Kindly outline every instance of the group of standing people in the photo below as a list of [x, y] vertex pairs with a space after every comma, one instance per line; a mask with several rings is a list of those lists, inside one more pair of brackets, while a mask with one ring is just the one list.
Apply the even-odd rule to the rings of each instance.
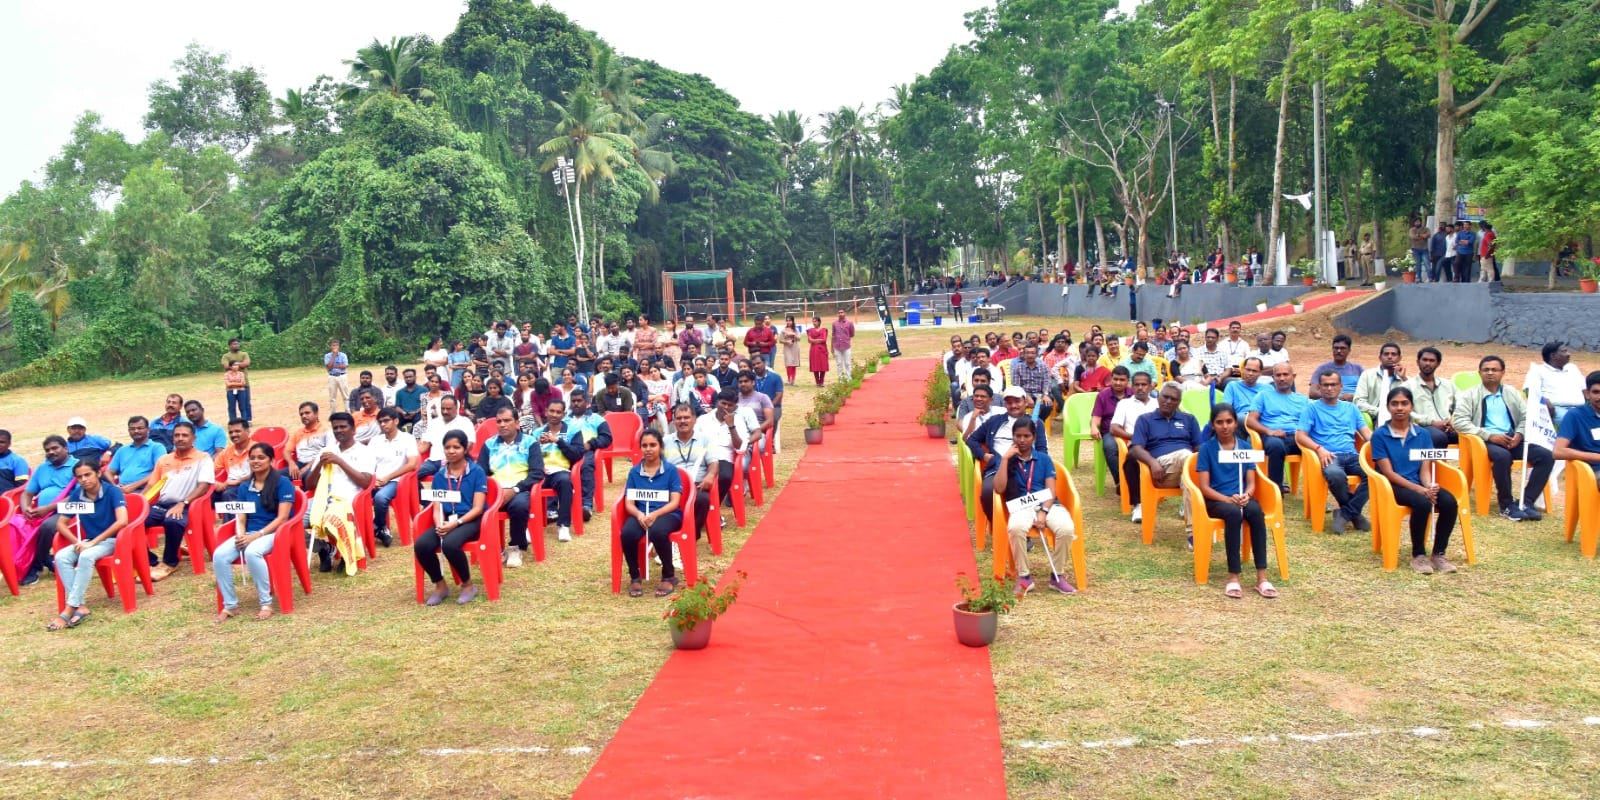
[[[1486, 219], [1477, 222], [1475, 231], [1472, 223], [1462, 220], [1454, 223], [1440, 222], [1436, 231], [1430, 233], [1422, 219], [1414, 218], [1409, 229], [1409, 244], [1419, 282], [1492, 282], [1501, 280], [1500, 265], [1496, 256], [1497, 236], [1491, 224]], [[1478, 265], [1475, 278], [1472, 267], [1475, 261]]]

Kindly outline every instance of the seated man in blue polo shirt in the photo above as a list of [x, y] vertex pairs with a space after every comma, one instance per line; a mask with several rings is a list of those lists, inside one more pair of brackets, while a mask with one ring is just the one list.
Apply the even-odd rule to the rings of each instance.
[[8, 492], [27, 483], [31, 475], [31, 469], [26, 460], [11, 450], [12, 436], [8, 430], [0, 430], [0, 493]]
[[1271, 387], [1258, 392], [1247, 416], [1246, 426], [1260, 436], [1267, 458], [1268, 476], [1287, 496], [1290, 487], [1284, 476], [1286, 456], [1301, 454], [1296, 439], [1301, 413], [1311, 403], [1307, 397], [1294, 390], [1295, 375], [1293, 367], [1286, 361], [1273, 366]]
[[1585, 462], [1600, 477], [1600, 371], [1589, 372], [1586, 378], [1585, 405], [1574, 407], [1565, 414], [1558, 428], [1554, 451], [1554, 459]]
[[[1163, 385], [1157, 398], [1157, 410], [1139, 417], [1135, 424], [1128, 456], [1149, 468], [1153, 485], [1162, 488], [1174, 488], [1180, 485], [1184, 460], [1198, 450], [1201, 442], [1201, 425], [1194, 416], [1180, 409], [1183, 390], [1181, 384], [1170, 380]], [[1126, 477], [1130, 502], [1133, 506], [1131, 521], [1140, 523], [1143, 519], [1139, 482], [1131, 471]], [[1186, 497], [1183, 504], [1186, 533], [1192, 530]]]
[[141, 493], [146, 487], [158, 461], [167, 451], [165, 447], [150, 438], [149, 420], [142, 416], [132, 416], [128, 422], [128, 432], [132, 443], [124, 445], [116, 450], [109, 466], [110, 476], [115, 484], [125, 492]]
[[[1359, 463], [1358, 448], [1360, 443], [1371, 439], [1371, 432], [1354, 403], [1340, 399], [1344, 386], [1339, 372], [1333, 369], [1324, 369], [1317, 374], [1316, 384], [1321, 398], [1302, 409], [1296, 439], [1301, 450], [1316, 457], [1331, 493], [1339, 505], [1339, 513], [1332, 518], [1332, 533], [1343, 534], [1348, 523], [1361, 531], [1371, 531], [1371, 523], [1362, 513], [1368, 494], [1368, 487]], [[1360, 478], [1357, 490], [1352, 494], [1347, 483], [1347, 475]]]
[[185, 415], [194, 428], [193, 448], [214, 457], [229, 445], [228, 438], [225, 429], [206, 419], [202, 404], [194, 400], [189, 400], [184, 404]]
[[68, 420], [66, 438], [68, 453], [73, 462], [87, 461], [98, 465], [103, 455], [111, 449], [113, 443], [103, 436], [88, 433], [86, 420], [79, 415]]
[[1270, 380], [1265, 382], [1261, 380], [1263, 371], [1262, 360], [1257, 356], [1251, 356], [1244, 359], [1239, 366], [1240, 375], [1238, 380], [1229, 381], [1223, 393], [1223, 401], [1232, 404], [1238, 414], [1246, 413], [1254, 406], [1256, 398], [1261, 392], [1269, 388]]

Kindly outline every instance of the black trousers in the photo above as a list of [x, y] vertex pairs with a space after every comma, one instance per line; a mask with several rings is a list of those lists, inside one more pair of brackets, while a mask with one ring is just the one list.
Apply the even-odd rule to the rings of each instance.
[[1413, 556], [1423, 556], [1429, 554], [1425, 544], [1430, 513], [1438, 512], [1438, 519], [1432, 553], [1434, 555], [1445, 555], [1449, 538], [1458, 518], [1458, 506], [1453, 495], [1443, 490], [1439, 491], [1435, 503], [1430, 503], [1425, 495], [1409, 488], [1396, 485], [1393, 490], [1397, 503], [1412, 510], [1409, 522]]
[[[1511, 470], [1511, 462], [1523, 456], [1520, 446], [1514, 453], [1496, 444], [1485, 442], [1497, 494], [1498, 504], [1503, 511], [1513, 502], [1512, 491], [1514, 485]], [[1524, 495], [1519, 502], [1530, 507], [1541, 496], [1553, 468], [1553, 454], [1548, 450], [1536, 444], [1527, 447], [1527, 466], [1530, 470]]]
[[659, 517], [652, 523], [647, 531], [636, 518], [630, 517], [624, 521], [620, 535], [622, 549], [631, 580], [638, 580], [640, 576], [639, 549], [641, 541], [647, 536], [660, 561], [662, 580], [674, 578], [675, 573], [671, 555], [670, 535], [681, 526], [681, 514], [674, 512]]
[[525, 549], [529, 548], [528, 530], [532, 491], [521, 491], [511, 497], [504, 504], [502, 509], [508, 520], [509, 536], [509, 542], [511, 546]]
[[452, 530], [441, 538], [436, 527], [416, 538], [413, 545], [415, 557], [418, 563], [433, 583], [444, 581], [438, 551], [442, 550], [445, 558], [464, 583], [471, 580], [470, 561], [465, 549], [468, 543], [477, 540], [481, 524], [477, 519]]
[[187, 523], [186, 514], [176, 518], [167, 518], [167, 511], [177, 503], [168, 504], [152, 503], [143, 524], [148, 527], [161, 526], [164, 531], [164, 539], [162, 563], [170, 567], [177, 567], [180, 562], [180, 549], [182, 545]]
[[1241, 573], [1242, 565], [1242, 528], [1247, 522], [1250, 529], [1253, 562], [1256, 569], [1263, 570], [1267, 567], [1266, 548], [1266, 525], [1263, 513], [1257, 501], [1252, 499], [1242, 508], [1234, 503], [1211, 500], [1206, 501], [1207, 516], [1223, 521], [1225, 545], [1229, 572], [1233, 574]]

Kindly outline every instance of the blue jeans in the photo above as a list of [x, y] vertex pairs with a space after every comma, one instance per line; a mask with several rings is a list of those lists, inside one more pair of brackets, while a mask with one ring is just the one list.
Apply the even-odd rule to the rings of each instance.
[[1411, 252], [1417, 272], [1427, 276], [1432, 273], [1427, 268], [1429, 264], [1428, 253], [1426, 249], [1420, 249], [1412, 248]]
[[62, 548], [54, 556], [56, 572], [66, 592], [66, 604], [69, 609], [84, 606], [84, 596], [96, 573], [95, 564], [98, 560], [111, 556], [115, 549], [116, 537], [110, 537], [80, 553], [70, 546]]
[[1280, 487], [1283, 494], [1289, 494], [1289, 485], [1285, 478], [1286, 455], [1298, 455], [1300, 451], [1291, 431], [1288, 436], [1282, 437], [1262, 435], [1262, 445], [1267, 457], [1267, 470], [1269, 478]]
[[[261, 536], [244, 547], [244, 560], [251, 580], [256, 586], [261, 607], [269, 607], [272, 601], [270, 574], [265, 558], [273, 549], [276, 534]], [[225, 608], [230, 610], [238, 608], [238, 599], [233, 576], [232, 565], [240, 556], [235, 537], [231, 537], [218, 544], [213, 556], [213, 567]]]
[[1441, 266], [1447, 263], [1449, 259], [1448, 255], [1438, 259], [1430, 260], [1424, 263], [1428, 263], [1428, 280], [1431, 282], [1439, 282], [1440, 278]]
[[249, 386], [242, 389], [226, 391], [227, 399], [228, 419], [243, 419], [248, 421], [252, 419], [251, 399]]
[[374, 525], [375, 531], [386, 531], [388, 527], [389, 511], [398, 491], [399, 482], [404, 476], [386, 482], [382, 487], [373, 491], [372, 497], [373, 501]]
[[[1353, 522], [1360, 516], [1368, 496], [1368, 486], [1360, 466], [1358, 454], [1354, 452], [1335, 453], [1336, 461], [1322, 470], [1330, 492], [1338, 503], [1341, 513], [1349, 520]], [[1346, 476], [1358, 476], [1362, 478], [1356, 491], [1351, 494], [1346, 480]]]
[[769, 369], [775, 366], [775, 351], [761, 353], [761, 359], [765, 362]]

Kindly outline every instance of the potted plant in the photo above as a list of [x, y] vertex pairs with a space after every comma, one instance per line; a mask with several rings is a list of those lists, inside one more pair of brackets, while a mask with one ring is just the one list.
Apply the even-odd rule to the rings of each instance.
[[705, 648], [709, 642], [713, 621], [727, 612], [736, 600], [740, 588], [747, 575], [740, 570], [721, 590], [709, 576], [681, 590], [669, 600], [668, 608], [664, 614], [675, 648], [682, 650], [696, 650]]
[[1296, 261], [1294, 267], [1295, 273], [1300, 276], [1305, 286], [1314, 286], [1318, 273], [1317, 266], [1315, 260], [1310, 258], [1301, 258]]
[[1576, 259], [1579, 275], [1580, 292], [1594, 294], [1600, 287], [1600, 258], [1580, 258]]
[[819, 412], [813, 411], [806, 414], [805, 418], [804, 439], [807, 445], [812, 445], [822, 444], [823, 439], [822, 423]]
[[931, 371], [924, 388], [924, 410], [918, 415], [918, 421], [925, 425], [929, 438], [944, 438], [946, 413], [950, 405], [949, 379], [941, 365], [935, 365]]
[[1255, 305], [1257, 312], [1265, 312], [1269, 306], [1269, 301], [1264, 297], [1258, 299]]
[[1305, 309], [1304, 304], [1300, 303], [1294, 303], [1292, 307], [1295, 314], [1303, 313]]
[[834, 424], [838, 412], [842, 405], [834, 388], [836, 384], [820, 391], [814, 402], [814, 408], [824, 426]]
[[880, 363], [880, 368], [889, 366], [891, 358], [890, 354], [887, 350], [879, 352], [877, 359]]
[[957, 575], [956, 585], [963, 599], [953, 605], [954, 626], [958, 640], [963, 644], [972, 647], [984, 647], [992, 643], [997, 633], [998, 615], [1009, 612], [1017, 602], [1017, 597], [1006, 584], [990, 576], [983, 576], [976, 582], [964, 572]]
[[1402, 277], [1403, 283], [1415, 283], [1416, 279], [1416, 264], [1413, 255], [1408, 251], [1399, 258], [1393, 261], [1392, 265], [1397, 268]]
[[879, 368], [879, 362], [876, 360], [871, 360], [866, 363], [866, 370], [869, 375], [877, 372]]
[[1231, 265], [1224, 268], [1226, 284], [1237, 284], [1239, 278], [1235, 269]]

